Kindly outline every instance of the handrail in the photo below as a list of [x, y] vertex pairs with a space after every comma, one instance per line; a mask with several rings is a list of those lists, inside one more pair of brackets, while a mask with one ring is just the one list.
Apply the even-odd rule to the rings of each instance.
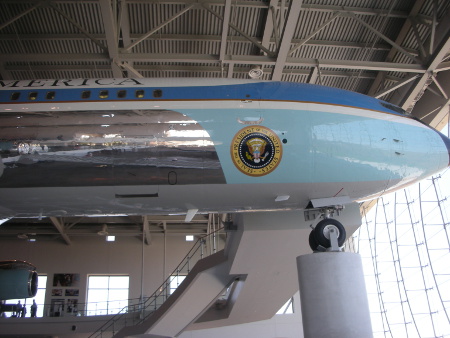
[[[107, 334], [107, 332], [113, 332], [107, 337], [112, 337], [121, 329], [127, 326], [139, 324], [143, 322], [149, 317], [167, 300], [170, 295], [170, 286], [172, 281], [181, 275], [183, 276], [188, 274], [195, 263], [199, 260], [216, 252], [217, 248], [215, 236], [225, 228], [221, 227], [207, 235], [200, 237], [175, 269], [157, 289], [151, 296], [147, 297], [137, 304], [133, 305], [133, 309], [139, 309], [136, 311], [130, 311], [131, 306], [128, 305], [123, 308], [115, 315], [106, 322], [96, 331], [89, 336], [89, 338], [95, 338], [99, 337], [104, 338], [103, 334]], [[208, 243], [207, 238], [211, 238], [212, 235], [214, 245], [209, 251], [209, 255], [205, 247]], [[192, 260], [198, 252], [199, 258], [194, 262]], [[125, 316], [129, 313], [131, 318]], [[128, 319], [132, 319], [130, 325]], [[119, 325], [122, 321], [124, 325]], [[139, 313], [139, 317], [135, 315]]]

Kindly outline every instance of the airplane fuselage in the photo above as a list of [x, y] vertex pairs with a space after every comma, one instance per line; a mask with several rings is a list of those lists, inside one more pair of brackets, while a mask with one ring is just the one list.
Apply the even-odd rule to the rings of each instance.
[[346, 197], [350, 202], [370, 199], [420, 180], [447, 167], [449, 163], [449, 140], [436, 131], [406, 115], [397, 107], [376, 99], [347, 91], [312, 85], [292, 83], [194, 79], [79, 79], [65, 80], [0, 81], [0, 217], [118, 214], [173, 214], [196, 210], [200, 212], [225, 212], [303, 209], [313, 199]]

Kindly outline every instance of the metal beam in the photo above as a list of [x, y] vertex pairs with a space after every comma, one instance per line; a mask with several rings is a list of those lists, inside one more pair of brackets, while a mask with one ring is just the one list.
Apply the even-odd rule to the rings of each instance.
[[[252, 37], [243, 31], [238, 27], [232, 23], [230, 21], [229, 26], [230, 27], [246, 38], [246, 39], [250, 41], [256, 46], [265, 52], [269, 55], [273, 55], [273, 53], [265, 47], [256, 39]], [[201, 7], [205, 9], [209, 12], [218, 18], [223, 21], [225, 19], [222, 16], [213, 10], [208, 6]]]
[[143, 228], [144, 240], [146, 245], [151, 245], [152, 240], [151, 235], [149, 228], [149, 223], [148, 216], [143, 216]]
[[[363, 49], [367, 47], [368, 42], [333, 41], [319, 40], [315, 40], [311, 39], [304, 43], [303, 44], [303, 39], [292, 38], [292, 43], [297, 44], [301, 43], [306, 46], [321, 46], [341, 48]], [[198, 35], [176, 34], [158, 34], [157, 37], [150, 36], [147, 40], [162, 40], [183, 41], [194, 42], [198, 41], [215, 42], [221, 42], [221, 36], [217, 35]], [[85, 40], [85, 36], [80, 34], [44, 34], [39, 36], [27, 34], [21, 34], [20, 37], [22, 41], [29, 40], [43, 42], [48, 42], [54, 40]], [[122, 36], [124, 45], [130, 44], [132, 40], [140, 37], [136, 34], [126, 34], [122, 27]], [[388, 44], [380, 43], [374, 45], [372, 49], [379, 50], [385, 50], [389, 51], [392, 47]], [[17, 35], [13, 34], [2, 34], [0, 37], [0, 41], [17, 40]], [[233, 42], [245, 42], [252, 43], [248, 39], [242, 36], [233, 36]], [[271, 43], [276, 45], [276, 38], [270, 38], [264, 46], [269, 49]], [[91, 34], [99, 40], [106, 40], [106, 36], [103, 34]], [[403, 48], [413, 55], [417, 55], [417, 51], [409, 48]], [[257, 37], [252, 37], [257, 40]]]
[[[48, 1], [40, 1], [31, 7], [25, 10], [11, 19], [0, 25], [0, 30], [1, 30], [14, 22], [24, 16], [46, 3]], [[6, 7], [5, 1], [4, 4]], [[16, 2], [13, 3], [16, 4]]]
[[110, 0], [100, 0], [100, 6], [107, 43], [108, 52], [111, 60], [111, 67], [115, 78], [120, 78], [124, 76], [120, 68], [114, 60], [118, 57], [118, 35], [117, 26], [114, 14], [112, 9]]
[[61, 222], [55, 217], [50, 217], [51, 222], [61, 235], [63, 239], [66, 243], [67, 245], [71, 245], [71, 241], [68, 235], [66, 234], [64, 224]]
[[434, 116], [430, 122], [429, 125], [434, 128], [441, 130], [444, 126], [450, 122], [449, 114], [450, 112], [450, 99], [447, 99], [445, 103], [435, 112]]
[[138, 39], [129, 45], [124, 48], [125, 51], [129, 51], [137, 45], [162, 28], [163, 27], [176, 19], [191, 9], [197, 6], [198, 5], [194, 3], [184, 8], [173, 16], [148, 32], [143, 35]]
[[[301, 67], [315, 67], [318, 61], [322, 68], [342, 69], [351, 70], [368, 70], [390, 72], [426, 73], [426, 69], [422, 65], [387, 62], [364, 61], [344, 60], [317, 59], [307, 58], [288, 58], [284, 61], [286, 66]], [[219, 64], [218, 55], [208, 54], [156, 54], [136, 53], [130, 54], [124, 53], [120, 53], [119, 59], [123, 62], [166, 62], [201, 63], [208, 63]], [[109, 61], [108, 55], [94, 54], [42, 54], [36, 55], [12, 54], [5, 56], [4, 54], [0, 56], [0, 62], [6, 62], [9, 60], [14, 60], [18, 62], [45, 62], [61, 60], [83, 62]], [[227, 55], [222, 62], [227, 63], [253, 65], [257, 64], [262, 65], [274, 66], [276, 62], [273, 58], [262, 55]]]
[[313, 67], [310, 72], [308, 78], [307, 83], [314, 84], [316, 83], [317, 79], [319, 76], [319, 67], [317, 66], [315, 67]]
[[[401, 45], [405, 39], [411, 27], [411, 23], [409, 20], [405, 20], [405, 21], [396, 38], [395, 41], [396, 44]], [[368, 95], [374, 95], [384, 80], [386, 73], [384, 72], [379, 72], [376, 78], [368, 92]], [[426, 0], [416, 0], [408, 16], [414, 17], [417, 16], [425, 1]], [[397, 53], [397, 49], [392, 48], [386, 57], [385, 61], [390, 62], [392, 61]], [[408, 52], [412, 54], [409, 50]]]
[[[248, 74], [248, 66], [235, 66], [234, 62], [227, 62], [227, 64], [219, 65], [179, 65], [165, 65], [163, 70], [166, 72], [200, 72], [221, 73], [225, 72], [230, 79], [233, 73], [240, 74]], [[110, 67], [105, 65], [59, 65], [55, 66], [43, 65], [33, 65], [33, 71], [53, 71], [57, 72], [64, 71], [105, 71], [110, 70]], [[348, 71], [344, 69], [340, 71], [334, 70], [321, 70], [320, 72], [322, 77], [338, 77], [345, 78], [358, 76], [361, 78], [370, 79], [374, 80], [376, 75], [374, 73], [364, 72], [360, 74], [356, 71]], [[147, 71], [160, 71], [162, 70], [160, 65], [141, 65], [133, 67], [129, 65], [120, 64], [130, 71], [136, 72], [135, 75], [141, 76], [142, 72]], [[300, 69], [290, 69], [284, 72], [289, 72], [289, 74], [302, 75], [307, 76], [311, 74], [310, 70], [298, 68]], [[19, 71], [23, 70], [22, 66], [8, 66], [8, 71]], [[391, 81], [402, 81], [402, 78], [391, 76], [387, 76], [386, 78]], [[133, 76], [133, 74], [129, 72], [129, 76]], [[317, 67], [311, 67], [315, 69]]]
[[422, 61], [423, 63], [427, 59], [429, 55], [425, 49], [423, 42], [420, 36], [420, 34], [417, 28], [417, 22], [414, 17], [410, 17], [409, 19], [411, 22], [411, 26], [417, 43], [419, 47], [419, 54]]
[[11, 80], [12, 78], [9, 70], [6, 70], [4, 66], [4, 62], [0, 62], [0, 77], [4, 80]]
[[73, 25], [78, 29], [86, 36], [104, 51], [107, 52], [108, 50], [103, 44], [74, 20], [55, 5], [49, 1], [48, 5], [54, 10], [62, 16]]
[[271, 43], [271, 39], [272, 33], [274, 36], [275, 43], [277, 47], [278, 48], [279, 33], [278, 32], [275, 11], [275, 6], [279, 6], [278, 5], [279, 0], [270, 0], [270, 2], [269, 6], [267, 10], [266, 22], [265, 24], [264, 31], [262, 39], [262, 45], [269, 49], [269, 44]]
[[280, 46], [278, 50], [276, 63], [274, 69], [272, 73], [272, 81], [280, 81], [282, 76], [283, 70], [285, 66], [289, 51], [292, 39], [298, 20], [303, 0], [292, 0], [290, 6], [288, 15], [286, 23], [284, 28]]
[[365, 22], [352, 13], [348, 12], [344, 12], [341, 14], [352, 18], [368, 29], [373, 33], [390, 44], [400, 52], [415, 62], [419, 64], [421, 63], [419, 59], [418, 59], [413, 55], [412, 55], [408, 52], [402, 47], [381, 33], [370, 25]]
[[374, 95], [375, 98], [380, 98], [389, 93], [407, 84], [416, 79], [419, 75], [416, 75], [409, 77], [403, 81], [401, 81], [394, 85]]
[[224, 18], [222, 24], [222, 32], [220, 50], [219, 56], [219, 60], [223, 60], [225, 56], [226, 52], [228, 34], [230, 17], [231, 11], [231, 0], [225, 0]]
[[[450, 50], [450, 29], [449, 29], [446, 36], [441, 43], [439, 47], [432, 56], [425, 73], [422, 76], [417, 82], [404, 101], [403, 100], [402, 108], [408, 111], [412, 111], [415, 104], [420, 98], [426, 88], [431, 82], [432, 77], [438, 66]], [[447, 22], [444, 23], [447, 24]]]
[[143, 78], [144, 76], [137, 70], [132, 66], [132, 63], [128, 62], [120, 62], [120, 64], [119, 64], [123, 69], [127, 70], [129, 77], [134, 78]]
[[336, 18], [340, 15], [340, 12], [334, 12], [332, 16], [315, 30], [306, 37], [303, 39], [298, 43], [290, 50], [288, 55], [292, 55], [296, 50], [305, 44], [315, 35], [319, 32], [329, 24]]

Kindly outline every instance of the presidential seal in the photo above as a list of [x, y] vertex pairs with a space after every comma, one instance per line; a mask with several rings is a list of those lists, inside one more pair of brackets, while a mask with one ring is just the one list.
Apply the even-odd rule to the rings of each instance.
[[282, 154], [282, 149], [280, 140], [276, 134], [271, 130], [265, 127], [259, 126], [250, 126], [240, 130], [234, 137], [231, 144], [231, 155], [234, 165], [243, 173], [250, 176], [261, 176], [269, 174], [277, 167], [281, 160]]

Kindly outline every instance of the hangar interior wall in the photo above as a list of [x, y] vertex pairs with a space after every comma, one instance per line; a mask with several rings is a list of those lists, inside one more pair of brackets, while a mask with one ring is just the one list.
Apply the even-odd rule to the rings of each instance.
[[[124, 274], [130, 276], [129, 299], [139, 298], [141, 291], [142, 250], [144, 250], [144, 296], [149, 296], [160, 286], [165, 278], [175, 269], [191, 248], [194, 242], [186, 242], [184, 236], [178, 235], [166, 236], [166, 241], [162, 235], [153, 237], [151, 245], [143, 245], [141, 240], [136, 237], [116, 237], [116, 242], [106, 242], [104, 236], [98, 236], [78, 238], [74, 237], [71, 245], [67, 245], [62, 242], [52, 241], [41, 241], [31, 242], [14, 238], [0, 241], [0, 260], [7, 260], [14, 259], [27, 261], [35, 265], [39, 274], [44, 274], [48, 275], [46, 291], [46, 303], [49, 308], [52, 299], [53, 275], [63, 273], [80, 274], [79, 292], [78, 303], [85, 303], [87, 290], [87, 279], [90, 274], [102, 274], [107, 275]], [[247, 337], [251, 336], [266, 337], [303, 337], [299, 297], [298, 292], [294, 298], [294, 314], [276, 315], [270, 320], [259, 322], [213, 329], [193, 331], [187, 331], [180, 336], [184, 338], [220, 337]], [[30, 299], [26, 305], [32, 304]], [[164, 277], [164, 264], [166, 273]]]

